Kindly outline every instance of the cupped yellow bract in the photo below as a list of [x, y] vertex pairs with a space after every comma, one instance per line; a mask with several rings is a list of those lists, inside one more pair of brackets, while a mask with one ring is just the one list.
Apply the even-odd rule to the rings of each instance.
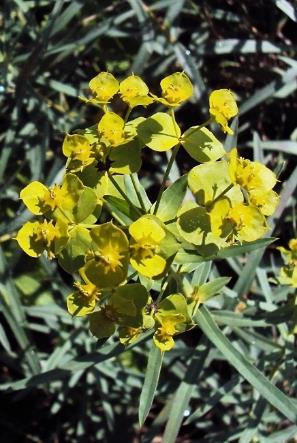
[[166, 237], [166, 232], [158, 218], [152, 215], [144, 215], [129, 226], [129, 232], [131, 236], [130, 247], [131, 254], [130, 261], [131, 265], [141, 274], [148, 277], [154, 277], [160, 275], [165, 270], [166, 264], [166, 260], [160, 253], [160, 243]]
[[267, 232], [268, 228], [265, 217], [262, 214], [257, 208], [246, 204], [239, 203], [230, 208], [225, 220], [230, 223], [230, 228], [232, 232], [231, 236], [240, 241], [245, 241], [249, 242], [254, 241], [260, 238]]
[[75, 282], [74, 286], [76, 290], [68, 296], [66, 301], [67, 303], [67, 308], [69, 313], [74, 316], [84, 316], [93, 312], [96, 306], [99, 297], [101, 293], [95, 285], [91, 283], [85, 283]]
[[93, 241], [90, 249], [86, 255], [86, 264], [82, 271], [89, 281], [96, 285], [99, 288], [114, 287], [124, 282], [126, 278], [129, 260], [129, 245], [128, 240], [123, 231], [111, 222], [108, 222], [95, 227], [90, 230], [90, 235]]
[[228, 155], [229, 167], [229, 173], [231, 180], [235, 183], [237, 183], [248, 191], [260, 189], [267, 191], [271, 190], [277, 183], [277, 179], [275, 174], [271, 170], [261, 163], [248, 160], [238, 156], [237, 149], [233, 148]]
[[28, 185], [21, 191], [20, 196], [24, 203], [31, 212], [36, 215], [46, 215], [58, 220], [62, 220], [67, 223], [77, 223], [82, 221], [88, 217], [94, 210], [98, 203], [96, 195], [94, 191], [83, 184], [76, 175], [69, 173], [64, 176], [62, 184], [48, 188], [40, 182], [33, 182]]
[[29, 184], [22, 190], [20, 194], [20, 198], [31, 212], [35, 215], [42, 215], [54, 210], [58, 207], [62, 205], [67, 197], [67, 193], [63, 186], [58, 185], [48, 188], [44, 185], [38, 181], [34, 181]]
[[124, 131], [125, 123], [123, 119], [120, 116], [113, 112], [108, 112], [103, 115], [98, 125], [98, 130], [101, 141], [107, 146], [115, 146], [120, 145], [126, 142], [125, 133]]
[[251, 204], [259, 209], [263, 215], [267, 216], [271, 216], [275, 211], [279, 203], [279, 196], [275, 191], [271, 190], [265, 191], [260, 188], [261, 189], [256, 189], [249, 191], [249, 199]]
[[209, 97], [209, 111], [216, 121], [221, 127], [223, 131], [227, 133], [232, 135], [233, 131], [228, 125], [228, 121], [239, 113], [238, 109], [233, 92], [227, 89], [220, 89], [212, 91]]
[[157, 311], [155, 315], [155, 333], [153, 339], [156, 346], [162, 351], [169, 351], [174, 345], [174, 341], [173, 336], [179, 333], [183, 332], [191, 326], [191, 319], [189, 315], [186, 298], [181, 294], [177, 293], [178, 294], [172, 294], [161, 301], [157, 308]]
[[178, 314], [170, 314], [167, 316], [160, 316], [156, 315], [156, 321], [157, 329], [154, 335], [153, 339], [155, 344], [162, 352], [171, 350], [174, 345], [174, 341], [173, 336], [179, 332], [178, 326], [185, 321], [184, 315], [176, 313]]
[[262, 213], [264, 215], [268, 216], [273, 214], [279, 202], [278, 194], [272, 190], [277, 182], [276, 174], [267, 167], [261, 163], [248, 160], [238, 156], [237, 151], [234, 147], [228, 155], [228, 159], [229, 165], [228, 169], [230, 178], [233, 183], [241, 186], [248, 194], [250, 203], [258, 208]]
[[66, 244], [68, 240], [67, 226], [60, 222], [55, 224], [53, 221], [42, 220], [44, 221], [37, 220], [26, 222], [18, 232], [16, 238], [19, 245], [28, 256], [35, 257], [39, 257], [45, 250], [51, 260]]
[[119, 90], [122, 100], [127, 103], [130, 108], [133, 108], [140, 105], [142, 106], [146, 106], [150, 104], [155, 100], [148, 96], [149, 89], [144, 81], [139, 77], [132, 74], [132, 75], [123, 80], [120, 84]]
[[119, 83], [111, 73], [107, 72], [101, 72], [89, 81], [89, 87], [94, 97], [96, 102], [103, 103], [107, 103], [117, 92], [119, 88]]
[[63, 154], [67, 157], [72, 161], [74, 165], [73, 164], [71, 170], [82, 170], [82, 169], [95, 161], [95, 153], [90, 142], [88, 138], [83, 135], [77, 134], [67, 134], [64, 140], [62, 148]]
[[193, 93], [193, 86], [190, 80], [187, 75], [183, 72], [177, 72], [168, 76], [161, 80], [160, 84], [162, 93], [162, 98], [160, 98], [153, 96], [156, 100], [167, 106], [174, 107], [179, 105], [191, 97]]

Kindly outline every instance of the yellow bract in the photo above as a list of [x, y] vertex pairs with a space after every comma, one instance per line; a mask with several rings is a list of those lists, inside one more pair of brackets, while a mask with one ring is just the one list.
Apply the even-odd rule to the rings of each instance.
[[68, 311], [71, 315], [78, 316], [84, 316], [92, 312], [95, 308], [98, 299], [100, 295], [100, 292], [96, 286], [91, 283], [85, 283], [75, 282], [74, 285], [76, 291], [70, 294], [67, 298], [67, 307]]
[[250, 201], [252, 205], [256, 206], [260, 210], [263, 215], [268, 216], [272, 215], [275, 211], [279, 203], [279, 195], [275, 192], [272, 190], [266, 191], [266, 192], [259, 188], [260, 189], [251, 190], [249, 193]]
[[193, 86], [190, 80], [187, 75], [183, 72], [177, 72], [164, 78], [160, 83], [161, 88], [162, 92], [162, 98], [157, 98], [157, 100], [166, 105], [174, 107], [180, 105], [184, 101], [188, 99], [192, 96], [193, 92]]
[[114, 112], [107, 112], [101, 119], [98, 125], [98, 131], [102, 142], [107, 146], [116, 146], [122, 144], [126, 141], [124, 135], [124, 128], [125, 124], [123, 119]]
[[87, 262], [82, 272], [87, 278], [90, 281], [99, 288], [113, 287], [118, 285], [126, 279], [128, 263], [129, 257], [128, 258], [129, 248], [128, 241], [126, 236], [122, 230], [110, 222], [95, 227], [89, 232], [93, 241], [91, 248], [87, 254], [86, 257]]
[[214, 90], [210, 95], [209, 100], [209, 110], [210, 114], [214, 117], [216, 121], [221, 127], [223, 131], [229, 134], [233, 134], [232, 129], [228, 125], [228, 121], [233, 117], [237, 115], [239, 111], [236, 103], [234, 94], [230, 90], [226, 89], [222, 89], [218, 90]]
[[54, 225], [52, 221], [43, 220], [45, 221], [32, 221], [26, 222], [18, 232], [16, 239], [19, 245], [25, 253], [32, 257], [37, 257], [41, 255], [43, 251], [47, 252], [49, 258], [54, 258], [58, 248], [67, 242], [67, 233], [64, 226], [58, 224]]
[[33, 214], [37, 215], [41, 215], [51, 209], [51, 207], [45, 208], [44, 201], [50, 197], [49, 189], [43, 184], [37, 181], [33, 181], [24, 188], [20, 193], [20, 198], [26, 206]]
[[169, 314], [166, 316], [162, 316], [156, 315], [156, 318], [158, 326], [153, 338], [155, 345], [162, 351], [168, 351], [173, 348], [174, 344], [173, 336], [179, 332], [177, 325], [185, 321], [184, 315], [178, 313], [176, 314]]
[[68, 194], [65, 187], [58, 185], [48, 188], [40, 182], [34, 181], [28, 185], [21, 191], [20, 196], [24, 203], [31, 212], [36, 215], [40, 215], [45, 214], [50, 211], [54, 211], [58, 207], [63, 205], [68, 196]]
[[143, 80], [139, 76], [132, 75], [123, 80], [120, 84], [120, 93], [122, 100], [128, 104], [130, 108], [134, 108], [134, 107], [139, 105], [146, 106], [154, 101], [151, 97], [148, 96], [149, 90], [147, 86]]
[[80, 169], [90, 164], [94, 161], [94, 153], [92, 148], [92, 144], [90, 142], [87, 137], [79, 134], [72, 134], [74, 135], [67, 134], [64, 140], [62, 148], [63, 154], [67, 157], [79, 163]]
[[92, 79], [91, 79], [89, 83], [89, 87], [95, 98], [99, 103], [107, 103], [117, 92], [119, 88], [119, 83], [111, 73], [105, 72], [101, 72], [96, 76]]
[[255, 162], [239, 157], [235, 148], [231, 150], [228, 156], [229, 166], [229, 175], [232, 182], [239, 185], [246, 190], [249, 196], [250, 203], [258, 208], [262, 214], [268, 216], [273, 214], [279, 202], [279, 196], [271, 189], [276, 185], [277, 181], [276, 174], [260, 162]]
[[237, 183], [248, 191], [261, 189], [262, 190], [269, 191], [276, 185], [277, 181], [276, 175], [271, 170], [261, 163], [248, 160], [241, 157], [238, 157], [236, 149], [234, 147], [229, 154], [229, 172], [231, 180], [235, 183]]
[[268, 229], [267, 224], [265, 218], [257, 208], [255, 207], [239, 203], [230, 209], [226, 217], [227, 221], [229, 221], [232, 227], [232, 233], [237, 240], [241, 241], [245, 241], [249, 242], [254, 241], [262, 237]]
[[151, 215], [146, 215], [141, 217], [129, 226], [129, 232], [132, 238], [130, 247], [131, 251], [130, 264], [140, 273], [148, 277], [154, 277], [160, 274], [165, 270], [166, 264], [166, 260], [159, 253], [159, 246], [161, 242], [165, 237], [166, 233], [162, 226], [160, 221], [155, 217]]

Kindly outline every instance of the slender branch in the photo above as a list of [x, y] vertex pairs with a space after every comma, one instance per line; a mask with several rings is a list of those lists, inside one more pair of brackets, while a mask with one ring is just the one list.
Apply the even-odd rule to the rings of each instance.
[[235, 185], [232, 183], [226, 187], [211, 203], [211, 207], [212, 206], [232, 188]]
[[173, 164], [180, 147], [180, 145], [178, 145], [173, 148], [171, 157], [169, 161], [165, 172], [163, 178], [159, 193], [156, 201], [154, 210], [153, 214], [156, 215], [159, 207], [162, 195], [166, 187], [166, 183], [168, 178]]
[[130, 174], [130, 177], [136, 194], [140, 204], [143, 211], [146, 212], [146, 208], [144, 202], [139, 188], [139, 184], [137, 183], [133, 174]]
[[132, 108], [129, 106], [127, 110], [124, 118], [124, 122], [126, 123], [128, 119], [133, 108]]

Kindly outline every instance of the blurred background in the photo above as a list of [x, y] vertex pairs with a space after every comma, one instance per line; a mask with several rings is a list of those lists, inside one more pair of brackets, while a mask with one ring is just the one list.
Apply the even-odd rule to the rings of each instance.
[[[202, 334], [197, 329], [178, 341], [176, 348], [165, 356], [157, 397], [146, 425], [140, 431], [137, 425], [137, 410], [149, 346], [148, 342], [125, 351], [111, 342], [103, 345], [90, 337], [85, 319], [72, 319], [65, 309], [65, 299], [71, 290], [72, 278], [45, 259], [34, 260], [24, 255], [13, 239], [18, 229], [31, 217], [19, 201], [19, 191], [33, 179], [49, 184], [59, 179], [65, 163], [61, 150], [64, 134], [93, 124], [99, 120], [96, 108], [86, 106], [77, 98], [88, 94], [88, 81], [100, 71], [111, 71], [119, 80], [132, 73], [142, 76], [154, 93], [159, 93], [159, 80], [172, 72], [184, 70], [195, 84], [195, 93], [189, 103], [177, 110], [177, 117], [183, 128], [203, 122], [208, 117], [208, 95], [212, 89], [229, 88], [236, 94], [240, 109], [237, 146], [244, 157], [264, 162], [279, 175], [278, 191], [284, 191], [284, 197], [272, 224], [277, 243], [269, 247], [264, 256], [258, 255], [259, 270], [250, 268], [248, 284], [242, 287], [240, 278], [250, 259], [232, 259], [210, 272], [234, 277], [224, 297], [234, 297], [234, 289], [242, 296], [250, 314], [263, 315], [274, 309], [288, 308], [279, 314], [290, 320], [290, 309], [284, 303], [293, 291], [289, 288], [277, 288], [271, 279], [281, 264], [276, 246], [285, 245], [296, 233], [296, 208], [297, 98], [297, 2], [284, 0], [195, 0], [63, 0], [3, 0], [0, 9], [0, 97], [1, 111], [0, 134], [0, 383], [0, 439], [4, 442], [160, 442], [173, 395], [184, 377], [188, 361]], [[187, 415], [196, 414], [181, 430], [177, 442], [200, 442], [251, 441], [247, 428], [258, 432], [260, 442], [294, 441], [295, 427], [261, 401], [256, 414], [259, 420], [251, 424], [250, 415], [258, 398], [256, 392], [231, 368], [218, 351], [210, 348], [195, 384]], [[282, 351], [283, 371], [278, 381], [282, 390], [292, 396], [294, 373], [292, 346], [282, 350], [278, 326], [238, 332], [221, 319], [221, 323], [236, 345], [259, 363], [263, 370], [270, 356]], [[143, 184], [152, 198], [156, 197], [166, 158], [150, 152], [144, 154], [141, 176]], [[187, 172], [194, 164], [184, 151], [177, 157], [176, 174]], [[227, 309], [227, 303], [221, 298], [213, 308]], [[230, 149], [236, 141], [228, 137], [225, 146]]]

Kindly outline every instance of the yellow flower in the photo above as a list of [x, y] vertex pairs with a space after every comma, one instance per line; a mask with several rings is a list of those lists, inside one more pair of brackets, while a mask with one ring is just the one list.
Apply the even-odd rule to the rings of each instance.
[[146, 106], [154, 101], [151, 97], [148, 96], [149, 90], [147, 86], [143, 80], [139, 77], [133, 74], [128, 77], [120, 83], [120, 94], [123, 101], [128, 104], [130, 108], [134, 108], [134, 107], [139, 105]]
[[37, 181], [33, 181], [22, 190], [20, 194], [20, 198], [31, 212], [36, 215], [41, 215], [47, 212], [52, 211], [58, 206], [63, 203], [66, 196], [65, 190], [59, 185], [54, 185], [53, 187], [49, 188]]
[[98, 125], [98, 130], [101, 141], [107, 146], [117, 146], [122, 144], [126, 142], [124, 130], [125, 124], [124, 120], [114, 112], [107, 112], [101, 119]]
[[90, 235], [93, 241], [91, 248], [86, 255], [86, 264], [82, 271], [82, 275], [85, 275], [87, 279], [99, 288], [113, 287], [119, 285], [126, 279], [129, 259], [129, 246], [127, 238], [122, 230], [109, 222], [95, 227], [90, 230]]
[[269, 216], [273, 214], [279, 202], [279, 195], [271, 189], [276, 185], [277, 181], [276, 175], [271, 170], [261, 163], [248, 160], [238, 156], [237, 151], [234, 147], [228, 155], [229, 169], [229, 175], [232, 182], [239, 185], [247, 191], [250, 203], [258, 208], [264, 216]]
[[156, 101], [158, 101], [167, 106], [174, 107], [179, 105], [191, 97], [193, 93], [193, 86], [190, 80], [187, 75], [183, 72], [177, 72], [168, 76], [161, 80], [160, 84], [162, 92], [162, 98], [159, 98], [153, 95]]
[[277, 193], [272, 190], [266, 191], [266, 192], [261, 189], [254, 189], [256, 190], [251, 190], [249, 193], [250, 203], [255, 206], [260, 210], [263, 215], [268, 216], [272, 215], [275, 211], [279, 203], [279, 197]]
[[26, 222], [18, 232], [16, 238], [19, 245], [25, 253], [32, 257], [39, 257], [43, 251], [46, 251], [50, 259], [54, 257], [66, 244], [68, 239], [67, 226], [60, 222], [55, 225], [50, 221], [45, 220], [43, 221], [33, 221]]
[[232, 182], [237, 183], [248, 191], [260, 189], [264, 191], [269, 191], [276, 185], [277, 181], [276, 175], [271, 170], [261, 163], [248, 160], [238, 156], [236, 148], [235, 148], [230, 151], [228, 156], [229, 164], [229, 174]]
[[163, 352], [172, 349], [174, 345], [174, 341], [173, 337], [176, 333], [180, 332], [177, 326], [185, 321], [185, 316], [179, 313], [174, 314], [169, 314], [165, 316], [160, 316], [156, 315], [157, 324], [158, 326], [156, 331], [153, 337], [153, 340], [156, 346]]
[[88, 138], [83, 135], [77, 134], [72, 134], [74, 135], [67, 134], [64, 140], [62, 148], [63, 154], [67, 157], [71, 159], [71, 161], [77, 163], [78, 166], [77, 169], [82, 169], [88, 165], [94, 162], [95, 158], [95, 154], [93, 150], [92, 145], [88, 139]]
[[75, 282], [73, 286], [77, 289], [67, 297], [67, 307], [68, 311], [71, 315], [78, 316], [84, 316], [90, 313], [95, 309], [97, 301], [101, 293], [96, 286], [91, 283], [85, 283]]
[[92, 79], [91, 79], [89, 83], [89, 87], [91, 91], [94, 96], [96, 102], [101, 103], [107, 103], [117, 92], [119, 88], [119, 83], [111, 73], [105, 72], [101, 72], [96, 76]]
[[130, 262], [134, 269], [135, 269], [141, 274], [148, 277], [154, 277], [161, 274], [165, 270], [166, 264], [166, 260], [159, 254], [160, 248], [159, 248], [161, 241], [165, 238], [166, 233], [162, 226], [161, 222], [154, 215], [144, 215], [130, 225], [129, 230], [131, 237], [130, 247], [131, 253]]
[[233, 133], [232, 129], [228, 125], [228, 121], [233, 117], [237, 115], [239, 111], [236, 103], [234, 94], [230, 90], [226, 89], [221, 89], [219, 90], [215, 90], [210, 94], [209, 101], [209, 110], [210, 114], [214, 117], [216, 121], [221, 127], [223, 131], [228, 133], [232, 135]]
[[245, 241], [249, 242], [254, 241], [262, 237], [268, 229], [265, 217], [261, 213], [256, 207], [251, 206], [239, 203], [230, 209], [226, 217], [226, 221], [230, 222], [232, 229], [232, 233], [235, 238], [240, 241]]

